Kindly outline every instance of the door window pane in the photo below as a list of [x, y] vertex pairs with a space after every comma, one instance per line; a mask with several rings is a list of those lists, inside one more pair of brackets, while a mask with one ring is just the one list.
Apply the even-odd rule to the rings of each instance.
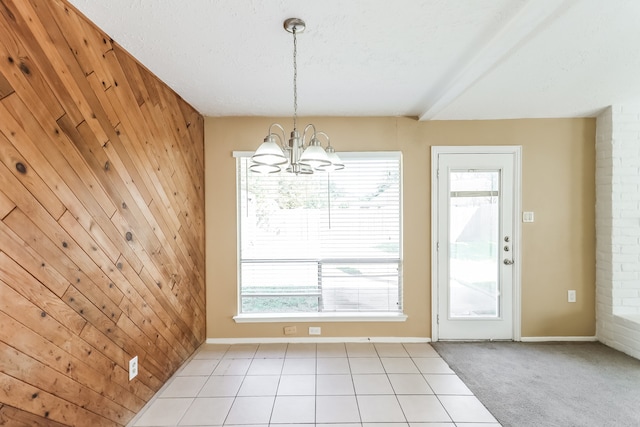
[[499, 284], [498, 280], [500, 251], [499, 244], [499, 235], [500, 171], [451, 171], [450, 176], [450, 225], [449, 260], [450, 276], [449, 299], [449, 318], [499, 318]]

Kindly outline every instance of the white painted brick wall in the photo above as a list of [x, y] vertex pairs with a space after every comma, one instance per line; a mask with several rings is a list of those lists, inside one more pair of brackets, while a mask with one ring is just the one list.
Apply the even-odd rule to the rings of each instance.
[[614, 345], [610, 345], [636, 358], [640, 359], [640, 315], [630, 315], [626, 317], [615, 316], [613, 320], [614, 327], [613, 338]]
[[640, 105], [611, 106], [597, 117], [596, 144], [596, 314], [598, 340], [640, 359]]

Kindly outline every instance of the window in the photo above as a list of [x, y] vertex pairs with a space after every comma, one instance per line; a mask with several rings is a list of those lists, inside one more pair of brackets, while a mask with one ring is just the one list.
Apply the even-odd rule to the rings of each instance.
[[342, 171], [309, 175], [271, 174], [257, 174], [249, 171], [250, 157], [237, 156], [238, 187], [239, 245], [239, 314], [332, 313], [402, 313], [401, 202], [401, 155], [396, 152], [371, 153], [339, 153], [346, 166]]

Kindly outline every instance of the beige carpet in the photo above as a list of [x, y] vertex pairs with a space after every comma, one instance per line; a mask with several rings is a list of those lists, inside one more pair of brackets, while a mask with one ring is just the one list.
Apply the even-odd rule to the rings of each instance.
[[471, 343], [437, 342], [432, 345], [436, 350], [503, 426], [526, 427], [577, 426], [581, 427], [628, 426], [640, 427], [640, 361], [603, 345], [599, 343], [539, 343], [477, 342]]

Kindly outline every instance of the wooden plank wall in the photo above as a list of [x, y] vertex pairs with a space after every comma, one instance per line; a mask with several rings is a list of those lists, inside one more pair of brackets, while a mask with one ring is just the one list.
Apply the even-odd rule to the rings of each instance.
[[[63, 0], [0, 0], [0, 425], [103, 426], [125, 425], [205, 339], [204, 224], [204, 145], [202, 116]], [[128, 360], [138, 355], [140, 376], [128, 381]]]

